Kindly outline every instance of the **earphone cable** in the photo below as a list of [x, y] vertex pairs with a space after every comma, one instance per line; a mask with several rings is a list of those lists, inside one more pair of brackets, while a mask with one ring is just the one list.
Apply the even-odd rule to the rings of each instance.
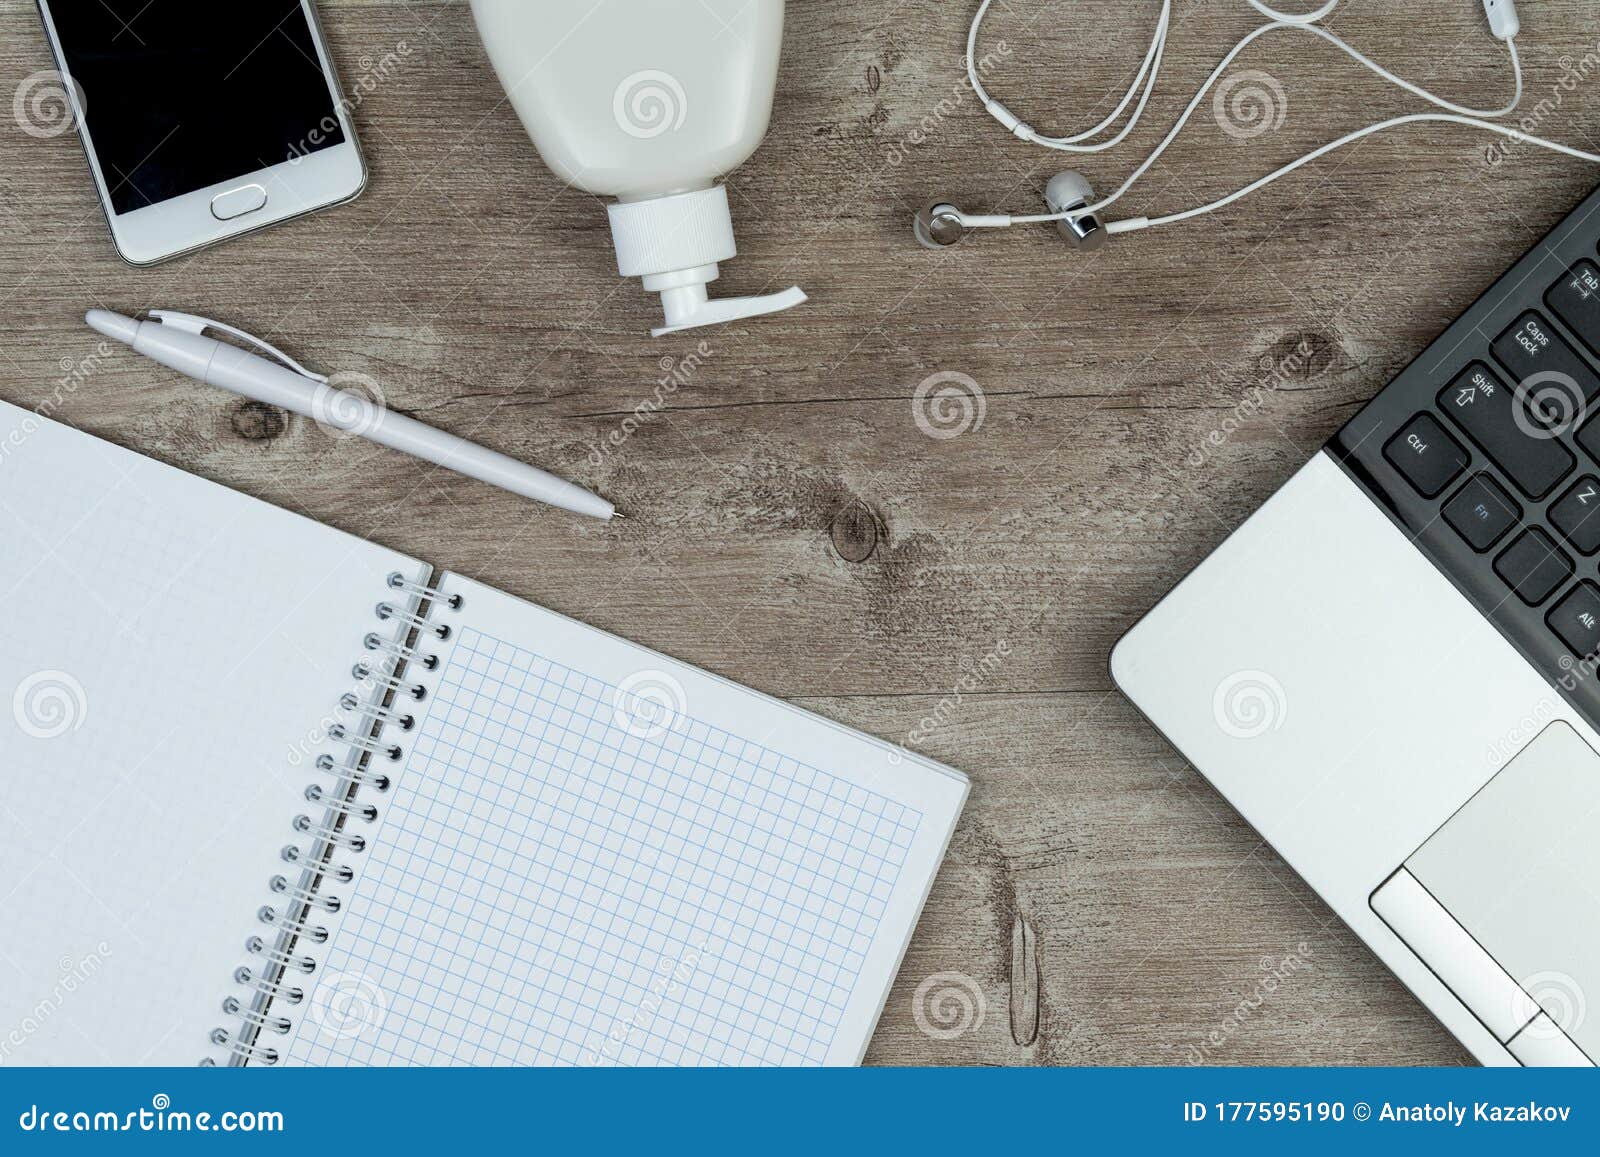
[[[1501, 135], [1516, 142], [1540, 147], [1583, 161], [1600, 164], [1600, 154], [1591, 153], [1498, 123], [1446, 113], [1421, 113], [1401, 116], [1367, 126], [1329, 143], [1236, 191], [1212, 202], [1188, 210], [1152, 218], [1136, 218], [1123, 222], [1111, 222], [1107, 227], [1110, 232], [1123, 232], [1190, 219], [1222, 208], [1253, 193], [1302, 166], [1367, 136], [1392, 128], [1415, 123], [1452, 123], [1474, 127]], [[1053, 216], [1046, 220], [1060, 219]]]
[[[990, 94], [980, 77], [976, 49], [982, 23], [994, 0], [983, 0], [969, 29], [966, 62], [969, 84], [988, 112], [1011, 133], [1021, 139], [1064, 152], [1091, 153], [1109, 149], [1124, 140], [1138, 124], [1157, 82], [1170, 24], [1171, 0], [1163, 0], [1161, 12], [1147, 52], [1133, 80], [1116, 106], [1101, 122], [1077, 133], [1061, 137], [1045, 136], [1013, 114], [1009, 108]], [[1138, 101], [1127, 123], [1110, 139], [1086, 144], [1081, 143], [1106, 130], [1121, 117], [1137, 94]]]
[[[1247, 196], [1306, 164], [1355, 141], [1399, 125], [1429, 121], [1464, 124], [1520, 139], [1583, 159], [1600, 159], [1588, 154], [1493, 123], [1473, 113], [1449, 113], [1410, 114], [1381, 121], [1355, 131], [1306, 154], [1225, 197], [1183, 213], [1145, 219], [1140, 227], [1186, 219], [1210, 212]], [[1103, 211], [1127, 193], [1141, 179], [1172, 144], [1218, 80], [1222, 77], [1235, 58], [1260, 36], [1279, 29], [1308, 27], [1296, 24], [1271, 23], [1258, 28], [1241, 40], [1218, 64], [1165, 137], [1113, 193], [1094, 204], [1071, 214], [1079, 216]], [[1507, 42], [1516, 80], [1517, 100], [1504, 111], [1512, 111], [1520, 101], [1522, 82], [1520, 59], [1513, 39]], [[1044, 214], [1014, 218], [1018, 223], [1053, 222], [1068, 214]], [[1321, 28], [1307, 28], [1353, 52], [1345, 43]], [[1448, 110], [1460, 107], [1435, 100]]]
[[[1163, 216], [1106, 223], [1109, 232], [1122, 232], [1191, 218], [1219, 209], [1253, 193], [1314, 160], [1365, 137], [1405, 124], [1432, 122], [1465, 124], [1584, 160], [1600, 161], [1598, 156], [1485, 120], [1510, 114], [1520, 105], [1524, 90], [1523, 72], [1514, 38], [1506, 38], [1514, 79], [1514, 94], [1507, 104], [1497, 109], [1477, 109], [1452, 102], [1394, 74], [1328, 30], [1314, 24], [1338, 7], [1335, 0], [1304, 16], [1286, 15], [1256, 0], [1246, 1], [1273, 20], [1242, 38], [1218, 64], [1160, 143], [1112, 194], [1093, 204], [1066, 212], [1013, 216], [1008, 223], [1047, 223], [1099, 213], [1122, 197], [1144, 176], [1182, 131], [1199, 105], [1238, 56], [1261, 35], [1284, 28], [1312, 31], [1382, 78], [1446, 111], [1442, 113], [1409, 114], [1377, 122], [1332, 141], [1226, 196], [1196, 208]], [[1094, 152], [1108, 148], [1125, 138], [1136, 124], [1155, 85], [1170, 23], [1170, 0], [1163, 0], [1161, 15], [1144, 62], [1118, 107], [1097, 126], [1066, 138], [1044, 138], [988, 93], [977, 74], [976, 46], [981, 24], [993, 0], [983, 0], [969, 31], [967, 61], [969, 80], [990, 113], [1015, 136], [1059, 151]], [[1111, 139], [1086, 145], [1078, 143], [1110, 126], [1125, 109], [1143, 83], [1143, 91], [1128, 123]]]

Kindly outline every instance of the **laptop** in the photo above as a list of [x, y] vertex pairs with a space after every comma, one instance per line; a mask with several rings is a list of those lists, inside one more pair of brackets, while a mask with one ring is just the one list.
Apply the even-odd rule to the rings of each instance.
[[1600, 189], [1537, 244], [1116, 645], [1110, 665], [1119, 688], [1315, 890], [1481, 1063], [1592, 1066], [1600, 1057], [1600, 553]]

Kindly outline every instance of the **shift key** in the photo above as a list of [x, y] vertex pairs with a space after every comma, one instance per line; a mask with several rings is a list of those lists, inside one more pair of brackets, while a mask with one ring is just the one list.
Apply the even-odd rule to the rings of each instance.
[[1439, 405], [1529, 498], [1541, 499], [1576, 466], [1574, 456], [1555, 439], [1555, 432], [1547, 429], [1527, 412], [1518, 398], [1482, 363], [1474, 362], [1439, 394]]

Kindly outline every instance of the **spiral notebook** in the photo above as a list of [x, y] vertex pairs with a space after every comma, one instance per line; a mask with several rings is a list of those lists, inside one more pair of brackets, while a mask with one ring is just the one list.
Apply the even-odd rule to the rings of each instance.
[[968, 791], [959, 773], [530, 604], [0, 403], [0, 577], [9, 611], [0, 675], [0, 1065], [855, 1064], [862, 1056]]

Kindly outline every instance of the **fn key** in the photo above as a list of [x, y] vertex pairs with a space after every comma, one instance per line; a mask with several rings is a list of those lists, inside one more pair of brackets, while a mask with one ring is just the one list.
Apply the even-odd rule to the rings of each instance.
[[[1521, 508], [1489, 474], [1480, 473], [1468, 481], [1444, 506], [1442, 512], [1444, 519], [1477, 551], [1486, 551], [1502, 538], [1521, 518]], [[1595, 522], [1600, 529], [1600, 518]]]
[[1433, 498], [1439, 494], [1462, 473], [1470, 460], [1467, 452], [1427, 413], [1415, 415], [1400, 432], [1384, 446], [1384, 456], [1424, 497]]

